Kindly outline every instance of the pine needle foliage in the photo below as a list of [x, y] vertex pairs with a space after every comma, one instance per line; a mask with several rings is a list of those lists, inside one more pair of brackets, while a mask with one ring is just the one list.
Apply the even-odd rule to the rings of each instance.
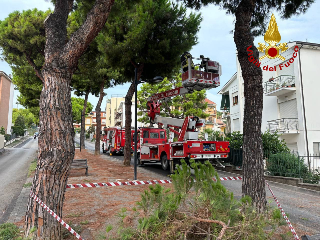
[[191, 159], [188, 164], [182, 159], [181, 164], [176, 167], [175, 173], [171, 175], [173, 183], [173, 189], [167, 189], [160, 185], [151, 186], [141, 194], [141, 200], [137, 202], [138, 210], [134, 208], [134, 214], [133, 219], [137, 220], [135, 226], [124, 227], [121, 217], [121, 222], [117, 237], [111, 239], [204, 239], [273, 239], [274, 231], [280, 223], [281, 219], [277, 210], [272, 211], [268, 210], [262, 214], [257, 213], [252, 206], [252, 199], [246, 196], [238, 200], [220, 182], [219, 177], [215, 169], [209, 162], [199, 163]]

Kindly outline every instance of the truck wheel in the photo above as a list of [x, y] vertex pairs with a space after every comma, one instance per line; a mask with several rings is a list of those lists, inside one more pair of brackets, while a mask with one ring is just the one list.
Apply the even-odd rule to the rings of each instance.
[[161, 157], [161, 165], [163, 170], [167, 170], [169, 166], [169, 162], [167, 158], [167, 155], [165, 154], [164, 153]]

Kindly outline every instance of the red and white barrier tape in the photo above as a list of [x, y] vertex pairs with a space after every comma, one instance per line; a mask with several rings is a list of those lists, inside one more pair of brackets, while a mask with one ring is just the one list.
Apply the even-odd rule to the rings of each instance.
[[299, 236], [297, 234], [290, 221], [287, 217], [278, 200], [275, 196], [269, 185], [266, 180], [266, 183], [276, 203], [281, 212], [289, 227], [296, 240], [300, 240]]
[[39, 203], [40, 205], [41, 206], [47, 210], [50, 214], [51, 215], [59, 222], [72, 234], [78, 239], [81, 240], [85, 240], [76, 232], [65, 222], [56, 214], [45, 204], [32, 192], [31, 191], [30, 196], [35, 199], [35, 201]]
[[[93, 183], [75, 184], [67, 184], [67, 187], [65, 188], [76, 188], [95, 187], [114, 186], [133, 185], [140, 185], [157, 184], [172, 183], [172, 180], [152, 180], [150, 181], [134, 181], [122, 182], [116, 181], [118, 182], [97, 183]], [[241, 177], [222, 177], [218, 179], [222, 180], [220, 181], [229, 180], [240, 180], [243, 178]]]

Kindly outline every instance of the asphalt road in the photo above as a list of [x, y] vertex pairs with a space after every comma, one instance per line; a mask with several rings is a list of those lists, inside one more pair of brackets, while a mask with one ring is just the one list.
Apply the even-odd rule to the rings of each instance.
[[[277, 183], [269, 182], [271, 188], [289, 218], [291, 222], [301, 230], [310, 232], [313, 234], [320, 233], [320, 192], [315, 192], [287, 185]], [[222, 181], [222, 183], [228, 190], [233, 192], [236, 198], [241, 198], [242, 181], [236, 180], [238, 181]], [[167, 179], [169, 171], [163, 171], [160, 164], [145, 164], [144, 169], [163, 175], [163, 179]], [[266, 184], [266, 190], [268, 205], [275, 207], [277, 206]], [[221, 171], [217, 171], [220, 177], [237, 176], [237, 175]], [[111, 156], [121, 161], [123, 161], [123, 156]], [[133, 157], [131, 162], [133, 165]], [[139, 166], [138, 171], [139, 173]]]
[[28, 139], [14, 148], [6, 148], [5, 152], [0, 155], [0, 220], [0, 224], [1, 224], [7, 221], [16, 203], [18, 197], [27, 178], [28, 169], [31, 162], [36, 157], [36, 153], [38, 146], [38, 141], [32, 137]]

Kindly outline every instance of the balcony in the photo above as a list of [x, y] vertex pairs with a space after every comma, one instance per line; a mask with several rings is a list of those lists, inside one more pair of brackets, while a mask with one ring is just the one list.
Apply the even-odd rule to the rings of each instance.
[[295, 134], [299, 133], [299, 129], [298, 120], [297, 118], [282, 118], [280, 119], [279, 119], [268, 121], [268, 128], [271, 133], [278, 132], [278, 133], [287, 134]]
[[268, 96], [280, 96], [284, 94], [288, 94], [291, 93], [296, 90], [295, 85], [295, 77], [290, 75], [282, 75], [275, 78], [271, 78], [266, 82], [264, 84], [264, 91], [267, 97]]

